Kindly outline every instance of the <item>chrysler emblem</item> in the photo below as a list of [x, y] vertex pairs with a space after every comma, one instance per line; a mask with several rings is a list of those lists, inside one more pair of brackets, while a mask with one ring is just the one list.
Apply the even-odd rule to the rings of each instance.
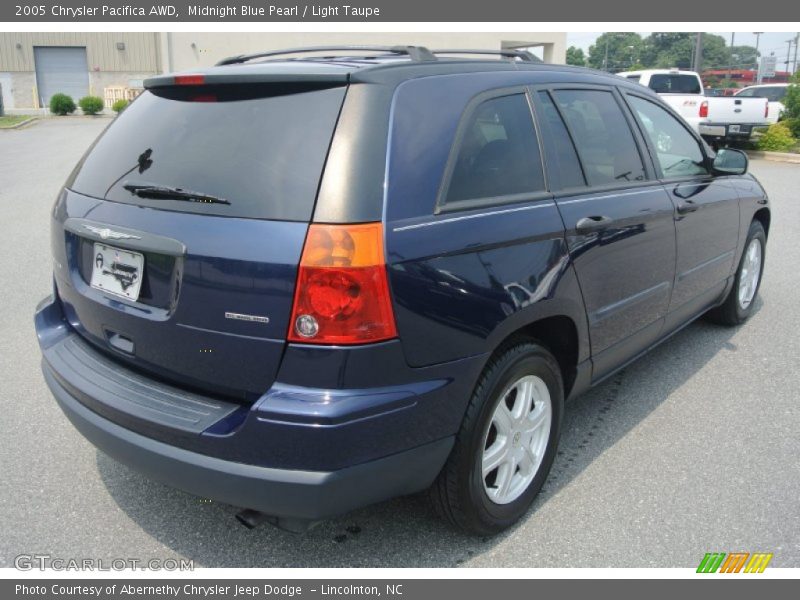
[[83, 227], [99, 236], [102, 240], [111, 239], [117, 240], [126, 239], [141, 239], [140, 236], [133, 235], [112, 230], [108, 228], [98, 227], [92, 225], [84, 224]]

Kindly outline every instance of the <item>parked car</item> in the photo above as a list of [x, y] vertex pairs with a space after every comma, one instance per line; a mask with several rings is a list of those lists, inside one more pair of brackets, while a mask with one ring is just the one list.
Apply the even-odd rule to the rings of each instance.
[[[43, 375], [62, 410], [82, 434], [108, 455], [156, 479], [197, 495], [245, 508], [239, 519], [252, 526], [262, 519], [293, 530], [364, 505], [427, 489], [440, 514], [469, 532], [491, 535], [524, 516], [547, 476], [557, 452], [565, 402], [604, 380], [703, 313], [729, 325], [743, 323], [755, 310], [770, 223], [767, 195], [747, 169], [747, 156], [732, 149], [714, 154], [665, 101], [641, 85], [600, 72], [531, 62], [457, 57], [417, 47], [402, 47], [281, 54], [277, 52], [235, 57], [213, 68], [148, 79], [145, 91], [104, 132], [70, 175], [52, 210], [53, 293], [36, 308], [35, 325], [43, 356]], [[505, 50], [503, 58], [528, 56]]]
[[751, 86], [742, 89], [737, 92], [736, 96], [744, 98], [756, 97], [761, 98], [766, 98], [769, 106], [769, 113], [768, 120], [770, 124], [776, 123], [782, 116], [785, 109], [783, 102], [786, 95], [789, 84], [785, 83], [775, 83], [773, 84], [763, 84]]
[[731, 97], [708, 96], [704, 91], [700, 76], [696, 72], [673, 69], [655, 69], [619, 73], [620, 76], [650, 88], [657, 93], [674, 109], [710, 144], [715, 146], [731, 142], [749, 140], [754, 128], [768, 125], [768, 104], [764, 99]]

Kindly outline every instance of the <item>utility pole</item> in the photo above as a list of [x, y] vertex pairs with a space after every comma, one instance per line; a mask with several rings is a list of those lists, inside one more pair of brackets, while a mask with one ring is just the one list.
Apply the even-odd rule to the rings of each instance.
[[756, 83], [761, 84], [762, 80], [762, 76], [761, 61], [758, 50], [759, 49], [760, 35], [764, 32], [753, 32], [756, 37], [755, 55], [756, 67], [757, 72], [756, 75]]
[[792, 45], [795, 41], [795, 37], [791, 39], [787, 40], [788, 47], [787, 48], [787, 57], [785, 62], [786, 68], [786, 72], [790, 74], [790, 58]]
[[793, 65], [793, 73], [797, 72], [798, 64], [797, 66], [798, 56], [798, 44], [800, 41], [800, 32], [798, 32], [795, 37], [795, 45]]
[[696, 36], [696, 43], [694, 51], [693, 60], [693, 70], [699, 74], [702, 68], [702, 61], [703, 39], [703, 32], [698, 32]]
[[730, 49], [731, 47], [729, 66], [728, 71], [726, 76], [726, 80], [730, 80], [732, 75], [733, 63], [732, 65], [733, 59], [733, 51], [735, 36], [735, 32], [731, 32], [731, 40]]
[[609, 45], [608, 36], [605, 41], [605, 52], [603, 66], [603, 70], [607, 72], [608, 70], [608, 53]]

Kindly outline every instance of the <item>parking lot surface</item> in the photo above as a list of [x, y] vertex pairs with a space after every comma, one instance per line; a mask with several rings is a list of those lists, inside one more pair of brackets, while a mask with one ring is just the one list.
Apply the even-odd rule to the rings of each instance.
[[800, 261], [800, 165], [753, 161], [750, 168], [770, 193], [773, 215], [763, 283], [755, 315], [745, 326], [731, 329], [697, 321], [621, 373], [567, 406], [560, 452], [546, 486], [526, 518], [511, 531], [491, 539], [464, 536], [436, 518], [422, 496], [402, 498], [356, 512], [297, 535], [270, 528], [244, 529], [233, 517], [237, 509], [202, 500], [146, 479], [102, 454], [76, 432], [55, 404], [42, 378], [32, 320], [35, 304], [50, 291], [49, 212], [58, 190], [79, 158], [109, 120], [67, 117], [42, 121], [21, 130], [0, 131], [0, 286], [2, 290], [0, 392], [0, 566], [12, 566], [16, 555], [37, 553], [66, 558], [190, 558], [196, 566], [231, 567], [451, 567], [695, 567], [706, 552], [774, 552], [771, 566], [800, 567], [800, 292], [797, 284]]

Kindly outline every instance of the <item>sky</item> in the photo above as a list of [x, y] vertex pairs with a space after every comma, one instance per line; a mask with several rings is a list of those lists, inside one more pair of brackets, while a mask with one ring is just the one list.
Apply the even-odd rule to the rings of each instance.
[[[778, 58], [778, 69], [782, 68], [782, 64], [786, 59], [788, 45], [787, 40], [795, 38], [796, 32], [769, 32], [761, 34], [758, 49], [762, 56], [769, 56], [773, 51]], [[567, 46], [575, 46], [582, 49], [587, 53], [589, 48], [603, 32], [576, 32], [567, 34]], [[745, 45], [756, 46], [756, 36], [751, 33], [735, 32], [734, 45]], [[725, 38], [728, 46], [731, 42], [731, 32], [711, 32]], [[790, 61], [794, 58], [794, 46], [792, 46]], [[639, 32], [644, 38], [651, 32]]]

